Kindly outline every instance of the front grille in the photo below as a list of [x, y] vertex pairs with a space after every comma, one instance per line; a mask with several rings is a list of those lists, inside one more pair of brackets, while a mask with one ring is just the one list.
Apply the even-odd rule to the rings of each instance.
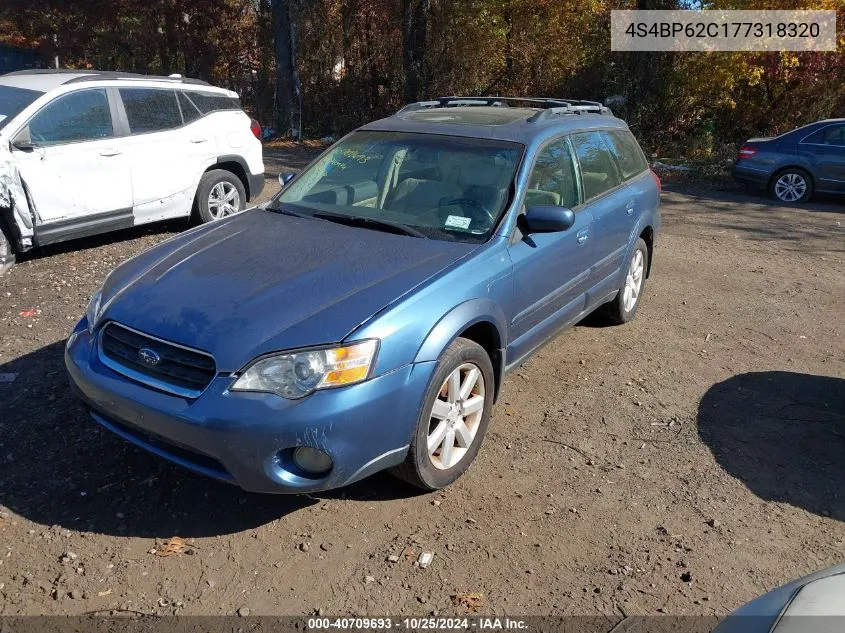
[[208, 354], [190, 349], [149, 336], [116, 323], [108, 323], [103, 329], [100, 336], [100, 355], [103, 362], [114, 370], [138, 381], [163, 390], [189, 397], [198, 397], [216, 375], [215, 360]]

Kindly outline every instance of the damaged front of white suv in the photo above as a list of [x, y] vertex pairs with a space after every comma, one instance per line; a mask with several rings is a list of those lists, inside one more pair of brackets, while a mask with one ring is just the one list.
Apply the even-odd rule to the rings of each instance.
[[16, 241], [25, 248], [32, 245], [33, 231], [32, 213], [28, 201], [16, 164], [15, 159], [6, 143], [1, 143], [0, 148], [0, 275], [6, 272], [15, 262]]

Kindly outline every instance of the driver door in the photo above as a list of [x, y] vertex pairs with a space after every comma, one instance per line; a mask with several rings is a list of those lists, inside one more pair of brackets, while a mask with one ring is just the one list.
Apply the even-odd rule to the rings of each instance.
[[[90, 217], [120, 211], [132, 215], [132, 188], [129, 167], [115, 134], [108, 92], [102, 87], [71, 92], [58, 97], [38, 111], [14, 137], [13, 150], [21, 177], [34, 204], [38, 224], [72, 224]], [[31, 141], [29, 147], [20, 141]]]

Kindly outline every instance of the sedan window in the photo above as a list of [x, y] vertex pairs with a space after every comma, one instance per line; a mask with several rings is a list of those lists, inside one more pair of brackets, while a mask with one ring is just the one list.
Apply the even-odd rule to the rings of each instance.
[[809, 144], [819, 144], [839, 146], [845, 146], [845, 125], [828, 125], [802, 140], [802, 143]]
[[35, 143], [44, 146], [108, 138], [112, 137], [114, 133], [107, 95], [105, 89], [88, 89], [64, 95], [51, 102], [38, 112], [29, 122], [30, 136]]

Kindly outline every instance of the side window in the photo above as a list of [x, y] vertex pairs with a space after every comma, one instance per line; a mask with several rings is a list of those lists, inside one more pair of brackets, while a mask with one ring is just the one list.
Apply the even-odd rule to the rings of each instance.
[[90, 89], [67, 94], [56, 99], [39, 111], [29, 122], [29, 130], [32, 140], [40, 145], [45, 146], [110, 138], [114, 133], [107, 95], [105, 89]]
[[633, 135], [627, 131], [605, 131], [604, 137], [609, 149], [616, 160], [622, 175], [623, 180], [628, 180], [641, 173], [647, 169], [647, 162], [643, 153]]
[[191, 91], [186, 93], [188, 97], [203, 114], [224, 110], [240, 110], [240, 103], [238, 99], [229, 97], [225, 95]]
[[183, 119], [186, 124], [194, 121], [201, 117], [202, 113], [197, 108], [183, 92], [178, 91], [177, 96]]
[[802, 143], [815, 144], [822, 144], [838, 146], [845, 146], [845, 125], [830, 125], [819, 130], [803, 140]]
[[620, 178], [613, 157], [599, 132], [574, 133], [570, 137], [580, 165], [585, 200], [591, 199], [620, 184]]
[[577, 180], [573, 157], [568, 142], [563, 138], [551, 142], [540, 150], [528, 181], [528, 189], [525, 195], [525, 207], [536, 205], [554, 205], [570, 208], [576, 206], [579, 202]]
[[131, 134], [139, 134], [173, 129], [182, 125], [182, 120], [175, 90], [140, 88], [120, 88], [119, 92], [125, 108]]

